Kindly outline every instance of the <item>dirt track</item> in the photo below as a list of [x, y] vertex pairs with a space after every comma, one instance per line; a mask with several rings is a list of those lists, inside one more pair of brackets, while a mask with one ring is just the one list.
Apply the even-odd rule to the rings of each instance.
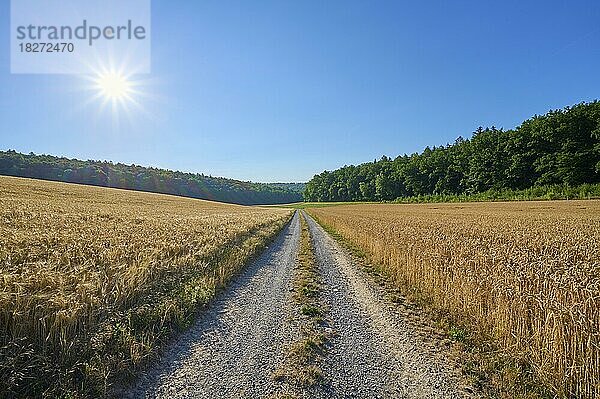
[[[217, 298], [194, 326], [167, 350], [161, 362], [146, 374], [128, 396], [132, 398], [246, 398], [277, 397], [288, 392], [288, 387], [273, 378], [273, 373], [283, 362], [286, 349], [298, 336], [296, 321], [292, 320], [291, 280], [296, 260], [300, 229], [299, 215], [295, 215], [292, 221], [262, 255]], [[324, 281], [323, 302], [327, 305], [329, 322], [335, 333], [328, 343], [328, 350], [321, 367], [326, 377], [322, 386], [301, 396], [307, 397], [350, 398], [457, 398], [469, 396], [460, 388], [459, 375], [445, 360], [444, 353], [423, 342], [421, 338], [385, 298], [380, 288], [371, 283], [339, 245], [313, 220], [307, 216], [316, 258]]]

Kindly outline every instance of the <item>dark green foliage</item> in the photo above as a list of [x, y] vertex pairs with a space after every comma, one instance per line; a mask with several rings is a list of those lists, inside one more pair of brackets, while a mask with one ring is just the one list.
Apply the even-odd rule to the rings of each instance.
[[409, 198], [477, 195], [481, 193], [506, 193], [512, 190], [522, 190], [531, 188], [561, 186], [560, 192], [569, 191], [568, 187], [600, 183], [600, 101], [594, 101], [550, 112], [543, 116], [534, 116], [512, 131], [492, 128], [479, 128], [468, 141], [460, 137], [450, 146], [428, 148], [419, 154], [400, 156], [393, 160], [385, 156], [378, 160], [356, 166], [346, 166], [332, 172], [327, 171], [315, 176], [307, 185], [304, 193], [306, 201], [390, 201]]
[[288, 190], [295, 193], [300, 193], [301, 195], [304, 191], [307, 183], [268, 183], [269, 186], [281, 189]]
[[300, 186], [295, 185], [295, 191], [283, 184], [267, 184], [246, 182], [197, 174], [185, 173], [153, 168], [118, 163], [94, 161], [83, 161], [46, 155], [22, 154], [10, 150], [6, 152], [0, 151], [0, 175], [23, 177], [82, 184], [176, 195], [195, 198], [248, 205], [289, 203], [301, 201], [303, 197], [298, 190]]

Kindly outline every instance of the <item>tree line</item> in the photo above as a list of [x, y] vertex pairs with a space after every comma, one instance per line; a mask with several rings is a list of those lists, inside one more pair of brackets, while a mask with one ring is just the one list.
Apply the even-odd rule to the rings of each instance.
[[551, 111], [541, 116], [535, 116], [514, 129], [478, 128], [469, 139], [458, 138], [453, 144], [425, 149], [422, 153], [398, 156], [394, 159], [384, 156], [379, 160], [358, 165], [353, 165], [315, 175], [306, 185], [304, 193], [305, 201], [390, 201], [419, 196], [444, 195], [471, 195], [492, 190], [519, 190], [550, 185], [560, 185], [573, 186], [590, 183], [600, 183], [600, 101], [595, 101]]
[[275, 185], [247, 182], [198, 174], [186, 173], [142, 166], [91, 160], [83, 161], [75, 159], [61, 158], [49, 155], [22, 154], [12, 150], [0, 152], [0, 175], [32, 178], [82, 184], [176, 195], [216, 201], [248, 205], [288, 203], [302, 201], [302, 194], [283, 185]]

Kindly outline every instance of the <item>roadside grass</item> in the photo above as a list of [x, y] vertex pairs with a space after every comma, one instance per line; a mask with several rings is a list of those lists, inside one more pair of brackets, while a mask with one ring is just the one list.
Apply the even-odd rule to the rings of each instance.
[[472, 194], [433, 194], [399, 198], [390, 202], [395, 203], [450, 203], [473, 202], [493, 202], [516, 201], [539, 201], [562, 200], [587, 200], [600, 198], [600, 184], [585, 184], [573, 186], [562, 184], [536, 186], [525, 189], [491, 189], [483, 192]]
[[410, 286], [398, 286], [397, 282], [382, 265], [375, 262], [371, 256], [357, 245], [338, 233], [335, 229], [319, 220], [318, 216], [310, 214], [322, 227], [330, 235], [358, 260], [360, 266], [379, 285], [384, 289], [389, 299], [409, 314], [416, 312], [423, 317], [418, 317], [418, 323], [432, 326], [447, 339], [452, 341], [453, 345], [448, 348], [449, 353], [461, 367], [468, 384], [474, 386], [485, 398], [518, 399], [549, 399], [555, 396], [535, 377], [531, 365], [527, 359], [508, 355], [496, 346], [493, 339], [473, 331], [467, 321], [435, 306], [432, 300], [423, 292]]
[[319, 297], [321, 290], [322, 282], [311, 243], [309, 230], [303, 215], [301, 213], [301, 234], [298, 260], [293, 279], [293, 291], [292, 298], [294, 302], [295, 316], [300, 322], [300, 338], [287, 349], [284, 365], [277, 370], [273, 376], [276, 381], [286, 382], [298, 389], [309, 389], [324, 382], [324, 375], [319, 364], [326, 353], [329, 334], [325, 331], [327, 309]]

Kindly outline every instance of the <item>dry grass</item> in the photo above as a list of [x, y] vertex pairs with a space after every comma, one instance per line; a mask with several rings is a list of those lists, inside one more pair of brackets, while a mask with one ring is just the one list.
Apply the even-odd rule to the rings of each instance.
[[[392, 278], [396, 285], [433, 308], [447, 312], [471, 330], [454, 329], [450, 332], [464, 339], [466, 334], [493, 338], [496, 348], [524, 366], [514, 370], [515, 374], [526, 372], [529, 367], [536, 381], [547, 387], [558, 397], [598, 398], [600, 392], [600, 201], [562, 201], [558, 202], [496, 203], [416, 205], [358, 205], [311, 209], [310, 213], [367, 253]], [[504, 397], [527, 396], [522, 386], [505, 387]], [[500, 383], [509, 383], [511, 377], [505, 375]]]
[[293, 286], [294, 316], [299, 322], [300, 338], [287, 349], [285, 362], [275, 373], [274, 378], [279, 381], [286, 381], [297, 389], [305, 389], [313, 387], [324, 381], [324, 376], [319, 364], [326, 352], [326, 346], [329, 336], [324, 330], [327, 323], [325, 319], [326, 307], [320, 296], [322, 282], [311, 241], [308, 225], [301, 212], [301, 233], [297, 264], [293, 278]]
[[21, 179], [0, 177], [0, 391], [9, 396], [100, 396], [106, 393], [111, 383], [130, 375], [131, 371], [141, 367], [169, 337], [192, 322], [195, 312], [280, 230], [291, 215], [291, 211], [235, 206], [162, 195]]

